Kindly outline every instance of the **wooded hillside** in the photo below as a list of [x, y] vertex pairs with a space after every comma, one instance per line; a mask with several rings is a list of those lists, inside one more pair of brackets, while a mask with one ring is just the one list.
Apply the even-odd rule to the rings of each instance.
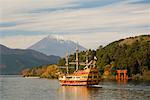
[[[91, 59], [96, 55], [97, 59], [98, 57], [97, 65], [103, 73], [104, 70], [107, 65], [109, 65], [111, 66], [111, 70], [120, 69], [128, 69], [128, 75], [130, 76], [133, 74], [139, 74], [137, 73], [143, 74], [144, 71], [146, 71], [150, 70], [150, 35], [142, 35], [140, 36], [132, 37], [113, 42], [108, 45], [104, 47], [100, 46], [99, 47], [97, 50], [89, 50], [88, 58]], [[86, 57], [86, 52], [84, 51], [79, 53], [79, 60], [81, 61], [85, 61]], [[69, 61], [74, 61], [75, 59], [75, 54], [69, 56]], [[63, 65], [65, 64], [65, 60], [64, 58], [59, 61], [58, 65]]]

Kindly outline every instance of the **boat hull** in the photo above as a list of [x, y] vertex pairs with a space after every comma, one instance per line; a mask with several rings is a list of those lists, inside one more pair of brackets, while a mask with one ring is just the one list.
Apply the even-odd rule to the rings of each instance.
[[83, 70], [79, 70], [75, 72], [72, 74], [62, 75], [64, 76], [59, 77], [60, 84], [63, 86], [83, 86], [94, 85], [98, 85], [99, 81], [99, 73], [97, 68], [95, 67], [93, 68], [88, 68]]
[[63, 86], [83, 86], [94, 85], [98, 85], [99, 81], [73, 81], [67, 80], [69, 81], [64, 80], [66, 81], [60, 81], [60, 84]]

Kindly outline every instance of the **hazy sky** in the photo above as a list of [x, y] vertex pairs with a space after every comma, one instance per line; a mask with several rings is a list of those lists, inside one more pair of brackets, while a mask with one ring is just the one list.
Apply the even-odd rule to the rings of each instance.
[[144, 34], [150, 34], [150, 0], [0, 0], [0, 43], [12, 48], [26, 48], [33, 44], [44, 37], [50, 34], [56, 35], [60, 35], [68, 39], [78, 42], [87, 48], [96, 48], [100, 45], [105, 45], [115, 40], [131, 36], [139, 35]]

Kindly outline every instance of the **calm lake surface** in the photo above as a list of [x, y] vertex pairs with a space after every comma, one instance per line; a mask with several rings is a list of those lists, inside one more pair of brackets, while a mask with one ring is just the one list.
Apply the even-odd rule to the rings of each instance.
[[[120, 83], [114, 82], [101, 82], [100, 85], [94, 88], [90, 87], [80, 86], [60, 86], [58, 80], [39, 79], [29, 78], [25, 78], [18, 76], [0, 76], [0, 100], [150, 100], [150, 84], [147, 82], [125, 82], [127, 83], [121, 82]], [[103, 88], [98, 88], [101, 86]]]

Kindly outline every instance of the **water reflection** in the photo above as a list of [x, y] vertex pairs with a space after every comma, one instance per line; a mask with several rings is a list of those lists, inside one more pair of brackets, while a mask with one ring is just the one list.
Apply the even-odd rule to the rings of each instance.
[[61, 97], [61, 100], [80, 100], [78, 99], [83, 100], [90, 100], [89, 97], [89, 91], [87, 87], [81, 86], [61, 86], [58, 90], [59, 94], [58, 92], [59, 95], [57, 96]]
[[102, 86], [102, 88], [90, 88], [79, 86], [60, 86], [57, 80], [36, 79], [28, 79], [20, 77], [0, 77], [0, 100], [2, 99], [3, 100], [150, 100], [150, 83], [144, 82], [137, 82], [131, 81], [125, 82], [121, 81], [117, 83], [115, 82], [100, 82], [99, 86]]
[[125, 90], [123, 91], [121, 90], [126, 88], [127, 80], [117, 80], [117, 91], [118, 95], [116, 95], [117, 98], [121, 100], [127, 100], [127, 91]]
[[120, 80], [122, 81], [112, 82], [102, 82], [98, 85], [103, 87], [101, 88], [95, 87], [95, 88], [80, 86], [61, 86], [58, 88], [57, 95], [57, 100], [143, 100], [144, 97], [144, 100], [150, 100], [150, 87], [146, 85], [141, 85], [139, 84], [135, 85], [134, 83], [128, 82], [125, 80]]
[[[98, 99], [105, 100], [112, 100], [110, 99], [119, 100], [128, 100], [128, 97], [129, 93], [125, 90], [121, 89], [123, 88], [118, 87], [117, 89], [113, 89], [99, 88], [92, 88], [77, 86], [61, 86], [60, 88], [59, 86], [58, 93], [58, 100], [100, 100]], [[120, 84], [121, 86], [121, 83]]]
[[91, 100], [92, 98], [92, 100], [97, 97], [99, 92], [98, 93], [99, 89], [100, 88], [91, 88], [84, 86], [61, 86], [58, 90], [59, 97], [61, 97], [61, 100]]
[[117, 85], [119, 89], [121, 85], [122, 86], [123, 84], [124, 88], [125, 88], [128, 80], [117, 80]]

